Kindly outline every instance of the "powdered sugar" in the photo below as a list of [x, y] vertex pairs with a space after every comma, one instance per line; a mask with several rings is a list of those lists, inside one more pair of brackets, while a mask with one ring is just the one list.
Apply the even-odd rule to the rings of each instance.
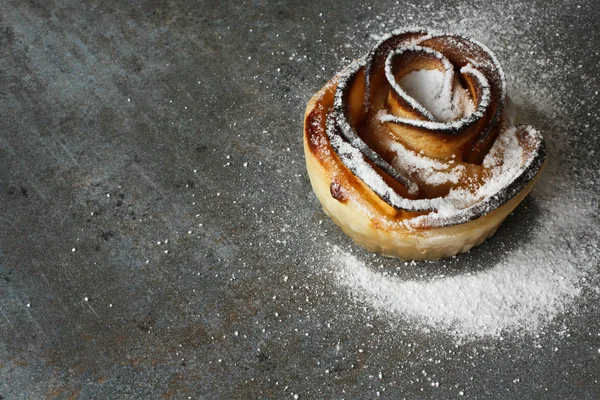
[[431, 158], [424, 156], [406, 148], [403, 144], [397, 141], [388, 139], [383, 146], [388, 150], [395, 154], [392, 164], [400, 170], [406, 171], [413, 176], [416, 176], [418, 180], [429, 185], [440, 185], [448, 182], [457, 183], [465, 170], [465, 166], [459, 165], [449, 169], [447, 164], [441, 162]]
[[[560, 217], [560, 225], [547, 218], [534, 233], [530, 241], [508, 254], [498, 254], [498, 260], [492, 260], [485, 270], [474, 273], [437, 277], [430, 280], [405, 280], [377, 271], [350, 253], [334, 247], [330, 262], [337, 284], [348, 289], [357, 300], [368, 305], [381, 315], [393, 317], [393, 321], [406, 320], [414, 321], [416, 328], [424, 330], [435, 329], [453, 336], [459, 340], [466, 340], [518, 331], [536, 332], [560, 313], [581, 293], [581, 282], [597, 263], [597, 233], [580, 241], [578, 249], [570, 245], [571, 239], [578, 232], [594, 229], [589, 208], [579, 202]], [[575, 200], [579, 194], [572, 195], [546, 201], [542, 205], [551, 216], [563, 210], [563, 204], [569, 196], [569, 201]], [[586, 251], [586, 247], [591, 247], [593, 251]]]
[[477, 202], [495, 195], [501, 190], [509, 185], [521, 171], [527, 167], [526, 161], [531, 161], [523, 159], [523, 150], [516, 136], [517, 127], [510, 127], [500, 134], [491, 149], [484, 159], [483, 165], [489, 169], [491, 176], [473, 193], [467, 190], [454, 188], [449, 193], [447, 197], [453, 207], [446, 210], [452, 214], [456, 209], [463, 209], [472, 205]]
[[[415, 227], [424, 224], [428, 226], [443, 226], [451, 220], [455, 223], [468, 220], [470, 216], [476, 214], [477, 210], [491, 211], [499, 205], [498, 196], [501, 192], [506, 190], [516, 179], [527, 171], [535, 158], [529, 157], [525, 158], [523, 150], [516, 136], [517, 128], [513, 126], [501, 132], [483, 162], [490, 174], [483, 185], [472, 191], [462, 188], [452, 188], [445, 197], [422, 201], [429, 201], [435, 211], [401, 222], [407, 227]], [[431, 179], [430, 183], [459, 180], [463, 171], [460, 167], [456, 167], [448, 172], [438, 171], [443, 164], [433, 160], [416, 154], [399, 145], [389, 144], [390, 148], [407, 157], [408, 163], [414, 166], [413, 171], [417, 172], [423, 179]], [[526, 130], [529, 140], [540, 140], [539, 133], [529, 126]], [[402, 156], [395, 159], [401, 160]]]
[[[391, 114], [382, 114], [380, 118], [381, 122], [391, 122], [431, 130], [454, 132], [464, 128], [484, 116], [486, 109], [491, 105], [491, 90], [490, 83], [499, 91], [500, 98], [504, 99], [506, 95], [506, 83], [503, 71], [497, 59], [487, 47], [475, 40], [459, 35], [452, 35], [436, 32], [425, 37], [423, 41], [442, 39], [453, 43], [453, 47], [466, 52], [477, 48], [485, 53], [485, 58], [479, 59], [470, 56], [470, 62], [459, 70], [463, 74], [470, 74], [476, 79], [481, 90], [481, 97], [476, 107], [468, 113], [463, 113], [463, 118], [437, 121], [425, 107], [406, 94], [395, 81], [392, 71], [392, 60], [394, 56], [406, 51], [415, 51], [435, 56], [441, 60], [447, 72], [450, 72], [448, 67], [449, 61], [440, 53], [430, 48], [413, 45], [402, 47], [389, 55], [386, 61], [386, 77], [392, 88], [416, 110], [427, 119], [423, 120], [402, 117]], [[502, 111], [502, 106], [500, 103], [492, 120], [492, 125], [498, 121]], [[483, 68], [490, 73], [491, 82], [482, 72], [476, 68]], [[446, 73], [445, 80], [449, 80], [450, 76]], [[383, 43], [386, 39], [379, 42], [379, 44]], [[451, 98], [448, 93], [445, 97]]]
[[336, 149], [338, 155], [344, 162], [347, 167], [355, 174], [365, 181], [369, 182], [369, 186], [377, 193], [381, 193], [384, 198], [391, 203], [403, 207], [427, 208], [436, 203], [429, 200], [409, 200], [400, 196], [388, 186], [378, 173], [365, 161], [361, 152], [355, 147], [344, 141], [338, 136], [334, 136], [330, 138], [331, 145]]
[[470, 115], [474, 110], [474, 106], [468, 93], [460, 84], [454, 74], [452, 69], [443, 72], [436, 69], [430, 70], [423, 69], [411, 72], [405, 76], [398, 82], [401, 88], [430, 112], [436, 119], [446, 122]]

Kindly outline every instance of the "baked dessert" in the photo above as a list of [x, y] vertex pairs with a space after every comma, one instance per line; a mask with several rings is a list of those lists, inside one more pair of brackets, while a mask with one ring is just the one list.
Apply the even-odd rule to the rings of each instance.
[[493, 234], [508, 215], [528, 194], [544, 165], [546, 154], [544, 141], [540, 133], [529, 125], [515, 125], [515, 109], [507, 98], [504, 74], [496, 58], [487, 47], [465, 36], [414, 29], [393, 32], [380, 40], [366, 56], [353, 62], [324, 86], [309, 102], [305, 113], [304, 146], [307, 168], [312, 186], [325, 211], [346, 234], [368, 250], [403, 259], [425, 260], [453, 256], [480, 244]]

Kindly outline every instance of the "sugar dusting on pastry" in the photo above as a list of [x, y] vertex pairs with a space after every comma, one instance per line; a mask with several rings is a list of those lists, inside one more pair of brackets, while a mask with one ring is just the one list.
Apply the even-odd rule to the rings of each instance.
[[[398, 82], [400, 86], [408, 95], [412, 97], [431, 113], [435, 117], [441, 121], [446, 122], [470, 115], [474, 110], [473, 103], [467, 90], [463, 88], [457, 78], [453, 75], [452, 71], [443, 72], [436, 69], [429, 70], [423, 69], [412, 72], [401, 78]], [[450, 79], [447, 78], [450, 73]]]
[[467, 213], [469, 209], [475, 206], [479, 203], [496, 195], [510, 184], [520, 172], [528, 166], [524, 164], [523, 149], [516, 136], [516, 127], [513, 126], [501, 132], [490, 151], [484, 159], [483, 164], [490, 173], [489, 178], [473, 192], [462, 188], [452, 188], [441, 205], [436, 211], [424, 216], [417, 217], [406, 222], [408, 225], [417, 226], [424, 223], [431, 225], [441, 224], [446, 219], [451, 218], [460, 213]]
[[429, 185], [440, 185], [448, 182], [457, 183], [465, 171], [465, 167], [461, 165], [450, 167], [446, 164], [417, 153], [407, 148], [400, 142], [389, 140], [385, 145], [389, 151], [394, 154], [393, 165], [398, 168], [408, 171], [411, 175], [416, 176], [418, 180], [424, 182]]

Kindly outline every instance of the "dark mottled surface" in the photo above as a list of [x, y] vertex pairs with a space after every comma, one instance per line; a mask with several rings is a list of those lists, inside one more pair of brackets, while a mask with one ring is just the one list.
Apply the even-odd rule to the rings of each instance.
[[[503, 339], [481, 339], [458, 346], [440, 334], [395, 325], [357, 305], [321, 271], [330, 243], [357, 249], [323, 214], [312, 194], [304, 168], [301, 137], [303, 109], [308, 99], [333, 74], [375, 42], [371, 35], [412, 24], [465, 31], [489, 44], [501, 60], [519, 98], [534, 94], [525, 76], [536, 80], [542, 99], [525, 103], [533, 123], [548, 131], [548, 146], [564, 179], [583, 182], [591, 193], [599, 193], [598, 73], [600, 40], [600, 5], [595, 1], [486, 2], [482, 1], [346, 2], [343, 7], [336, 1], [212, 2], [173, 0], [79, 2], [3, 0], [0, 9], [0, 399], [71, 398], [294, 398], [374, 398], [378, 392], [385, 398], [451, 398], [460, 393], [473, 398], [600, 398], [600, 330], [597, 286], [593, 285], [540, 335], [508, 335]], [[537, 213], [535, 192], [494, 237], [479, 249], [461, 257], [461, 268], [451, 267], [445, 273], [477, 269], [497, 251], [509, 251], [523, 244], [543, 213]], [[439, 263], [417, 265], [407, 274], [447, 269]], [[557, 141], [559, 129], [569, 144]], [[551, 174], [540, 184], [552, 185]], [[589, 279], [597, 283], [597, 269]], [[596, 194], [589, 203], [598, 207]]]

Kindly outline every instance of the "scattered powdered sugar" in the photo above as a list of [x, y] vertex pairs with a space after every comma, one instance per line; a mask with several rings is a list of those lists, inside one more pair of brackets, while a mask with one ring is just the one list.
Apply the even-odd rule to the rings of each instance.
[[400, 86], [406, 93], [417, 101], [435, 117], [439, 120], [445, 122], [470, 115], [474, 110], [474, 106], [469, 94], [461, 85], [451, 69], [444, 72], [436, 69], [429, 70], [421, 69], [410, 73], [401, 78], [398, 82]]
[[[443, 276], [427, 280], [420, 279], [404, 280], [376, 270], [349, 252], [334, 248], [330, 262], [337, 284], [348, 289], [359, 302], [365, 303], [381, 315], [392, 317], [393, 321], [411, 321], [417, 329], [426, 330], [435, 329], [448, 334], [461, 341], [520, 331], [533, 333], [540, 330], [560, 313], [580, 295], [583, 281], [588, 273], [593, 270], [598, 261], [597, 234], [590, 236], [576, 234], [594, 230], [590, 208], [578, 200], [580, 193], [557, 199], [550, 199], [541, 204], [552, 218], [544, 217], [541, 226], [533, 231], [531, 241], [505, 255], [498, 254], [498, 260], [492, 260], [485, 270], [450, 276]], [[555, 221], [556, 212], [564, 211], [565, 200], [573, 205]], [[572, 244], [574, 236], [580, 241], [576, 248]]]

